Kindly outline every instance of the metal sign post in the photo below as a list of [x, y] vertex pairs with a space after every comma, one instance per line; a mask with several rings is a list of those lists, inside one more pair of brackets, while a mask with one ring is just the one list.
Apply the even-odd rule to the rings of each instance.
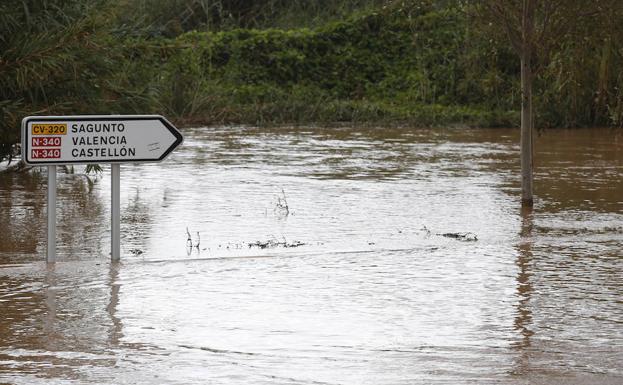
[[116, 115], [114, 116], [33, 116], [24, 118], [22, 122], [22, 157], [25, 163], [34, 166], [48, 165], [48, 214], [47, 263], [56, 262], [56, 166], [71, 164], [90, 164], [111, 163], [111, 260], [115, 262], [120, 260], [120, 163], [159, 162], [166, 158], [183, 140], [181, 133], [161, 115]]
[[111, 167], [111, 259], [114, 263], [120, 261], [120, 164], [112, 164]]
[[56, 206], [56, 165], [47, 166], [48, 176], [47, 201], [47, 246], [46, 259], [47, 263], [54, 263], [56, 259]]

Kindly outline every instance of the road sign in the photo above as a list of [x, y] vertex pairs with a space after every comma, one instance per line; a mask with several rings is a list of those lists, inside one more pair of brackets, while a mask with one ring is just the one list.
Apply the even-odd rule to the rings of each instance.
[[162, 160], [183, 141], [182, 135], [173, 125], [160, 115], [124, 115], [94, 116], [33, 116], [24, 118], [22, 125], [22, 158], [29, 165], [53, 165], [103, 163], [124, 163], [157, 162]]
[[103, 116], [90, 115], [88, 116], [33, 116], [24, 118], [22, 122], [22, 157], [25, 163], [32, 165], [47, 165], [48, 177], [47, 210], [48, 214], [47, 237], [47, 263], [54, 263], [56, 259], [56, 166], [69, 164], [112, 163], [111, 168], [111, 260], [115, 262], [120, 261], [120, 163], [160, 162], [174, 149], [182, 143], [183, 139], [181, 133], [161, 115], [125, 115]]

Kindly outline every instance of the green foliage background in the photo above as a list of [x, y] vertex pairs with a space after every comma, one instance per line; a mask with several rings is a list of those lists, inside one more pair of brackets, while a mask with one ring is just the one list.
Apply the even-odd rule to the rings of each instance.
[[[342, 122], [428, 126], [455, 124], [467, 126], [509, 126], [518, 124], [520, 96], [518, 59], [500, 33], [500, 26], [486, 25], [469, 15], [469, 3], [435, 0], [390, 1], [368, 0], [352, 1], [208, 0], [5, 0], [0, 7], [0, 159], [8, 155], [12, 144], [18, 141], [21, 118], [31, 114], [90, 114], [161, 113], [180, 123], [211, 124], [245, 123], [250, 124], [331, 124]], [[537, 127], [619, 126], [623, 125], [623, 10], [616, 8], [592, 17], [575, 21], [573, 38], [563, 39], [536, 82]]]

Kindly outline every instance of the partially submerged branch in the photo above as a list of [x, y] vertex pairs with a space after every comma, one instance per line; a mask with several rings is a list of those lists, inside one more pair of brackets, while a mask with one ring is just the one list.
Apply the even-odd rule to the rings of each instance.
[[276, 205], [274, 211], [285, 217], [287, 217], [290, 213], [290, 211], [285, 192], [283, 188], [281, 189], [282, 195], [280, 196], [276, 196], [277, 200]]

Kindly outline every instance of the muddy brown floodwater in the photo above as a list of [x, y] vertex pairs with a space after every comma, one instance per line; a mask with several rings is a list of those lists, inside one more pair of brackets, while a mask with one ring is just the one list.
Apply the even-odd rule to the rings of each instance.
[[[122, 264], [109, 264], [110, 180], [107, 166], [102, 177], [88, 179], [77, 170], [61, 172], [58, 178], [58, 264], [45, 266], [46, 173], [0, 175], [0, 384], [619, 384], [623, 383], [623, 132], [607, 130], [548, 131], [537, 139], [535, 188], [538, 198], [534, 211], [522, 211], [519, 204], [518, 130], [294, 129], [233, 128], [186, 129], [184, 145], [162, 164], [122, 165]], [[466, 240], [443, 235], [468, 232]], [[187, 248], [187, 228], [196, 246]]]

